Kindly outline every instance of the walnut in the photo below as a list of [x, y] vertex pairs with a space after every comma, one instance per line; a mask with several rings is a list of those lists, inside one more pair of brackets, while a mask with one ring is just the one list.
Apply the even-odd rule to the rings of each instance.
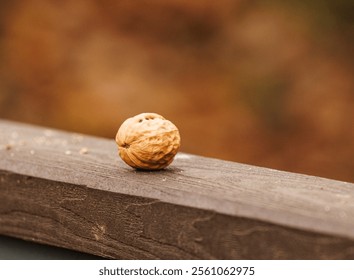
[[119, 154], [123, 161], [132, 167], [137, 169], [154, 170], [162, 169], [168, 166], [173, 160], [180, 146], [180, 135], [176, 126], [171, 122], [158, 114], [152, 113], [142, 113], [123, 122], [116, 135], [116, 141], [118, 145]]

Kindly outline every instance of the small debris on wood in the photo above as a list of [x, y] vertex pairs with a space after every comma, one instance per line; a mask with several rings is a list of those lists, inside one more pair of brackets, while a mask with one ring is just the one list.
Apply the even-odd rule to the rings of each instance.
[[82, 156], [82, 154], [87, 154], [88, 152], [88, 148], [84, 147], [82, 147], [79, 152]]
[[5, 150], [11, 150], [13, 147], [13, 145], [11, 144], [6, 144], [5, 146]]
[[73, 153], [69, 150], [68, 150], [66, 151], [65, 152], [66, 155], [71, 155]]

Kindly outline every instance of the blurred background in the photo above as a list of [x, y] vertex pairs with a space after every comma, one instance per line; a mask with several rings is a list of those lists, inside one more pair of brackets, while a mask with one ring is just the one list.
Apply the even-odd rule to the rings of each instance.
[[354, 52], [354, 0], [262, 1], [248, 0], [152, 0], [148, 1], [110, 0], [52, 0], [0, 1], [0, 118], [13, 120], [106, 137], [113, 139], [121, 123], [127, 118], [142, 112], [156, 112], [173, 121], [179, 128], [182, 136], [182, 151], [207, 156], [261, 166], [354, 182]]

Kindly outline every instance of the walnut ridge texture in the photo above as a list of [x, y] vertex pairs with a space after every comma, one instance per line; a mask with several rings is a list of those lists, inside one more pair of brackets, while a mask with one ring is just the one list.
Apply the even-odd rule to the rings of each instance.
[[119, 155], [125, 163], [134, 168], [148, 170], [158, 170], [163, 169], [171, 163], [180, 146], [180, 135], [176, 126], [171, 122], [160, 115], [153, 113], [142, 113], [126, 120], [120, 127], [116, 136], [116, 141], [118, 145]]

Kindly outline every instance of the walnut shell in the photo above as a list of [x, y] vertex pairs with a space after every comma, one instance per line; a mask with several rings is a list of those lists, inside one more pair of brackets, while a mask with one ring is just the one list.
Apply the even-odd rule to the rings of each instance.
[[152, 113], [142, 113], [126, 120], [123, 123], [119, 129], [116, 136], [116, 141], [118, 145], [119, 155], [123, 160], [127, 164], [134, 168], [149, 170], [158, 170], [167, 167], [173, 160], [180, 146], [180, 135], [176, 126], [171, 122], [158, 114]]

